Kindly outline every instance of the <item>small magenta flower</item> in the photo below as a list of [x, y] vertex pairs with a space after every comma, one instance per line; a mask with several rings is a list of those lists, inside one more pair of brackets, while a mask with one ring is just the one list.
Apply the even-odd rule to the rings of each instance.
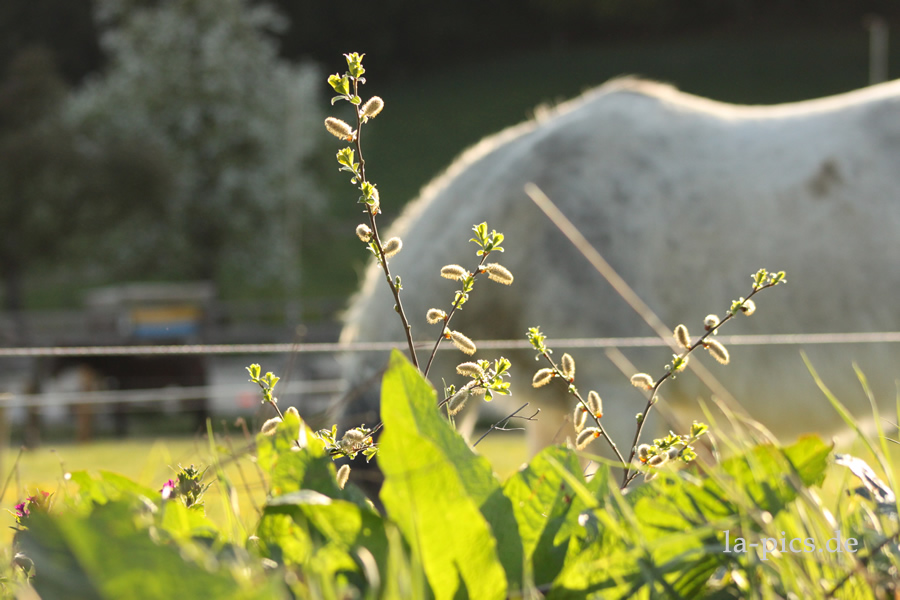
[[17, 524], [22, 524], [24, 520], [28, 518], [33, 512], [49, 512], [51, 493], [44, 491], [39, 491], [38, 493], [28, 497], [21, 502], [15, 505], [13, 514], [16, 518]]
[[170, 478], [162, 487], [160, 491], [162, 496], [163, 500], [168, 500], [174, 497], [176, 493], [176, 482]]

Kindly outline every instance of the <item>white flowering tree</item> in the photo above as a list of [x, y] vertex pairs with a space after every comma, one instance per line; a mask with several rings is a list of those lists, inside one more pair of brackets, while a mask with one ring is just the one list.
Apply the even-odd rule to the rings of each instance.
[[303, 165], [316, 148], [322, 121], [316, 98], [320, 80], [312, 67], [296, 67], [278, 58], [276, 41], [270, 35], [285, 23], [270, 8], [240, 0], [165, 0], [152, 4], [119, 0], [100, 0], [96, 12], [105, 31], [101, 41], [110, 62], [101, 77], [87, 83], [70, 101], [67, 115], [88, 140], [127, 139], [156, 148], [168, 161], [174, 173], [174, 188], [157, 222], [111, 231], [108, 240], [120, 258], [159, 269], [162, 275], [209, 279], [239, 285], [256, 275], [258, 281], [279, 271], [289, 287], [296, 280], [300, 210], [318, 199], [313, 179]]

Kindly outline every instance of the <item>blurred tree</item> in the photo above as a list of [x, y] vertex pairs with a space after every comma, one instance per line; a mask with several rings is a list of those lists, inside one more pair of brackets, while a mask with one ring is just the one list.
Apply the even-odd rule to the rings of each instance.
[[13, 317], [15, 342], [23, 343], [27, 337], [20, 317], [25, 276], [30, 267], [42, 261], [56, 260], [80, 238], [83, 242], [123, 217], [119, 195], [129, 194], [148, 210], [166, 192], [167, 172], [152, 154], [142, 151], [140, 144], [115, 144], [101, 147], [83, 144], [59, 116], [67, 87], [56, 71], [50, 51], [36, 47], [23, 50], [11, 63], [6, 76], [0, 83], [0, 247], [0, 272], [4, 293], [4, 308]]
[[71, 122], [97, 142], [125, 137], [139, 139], [163, 153], [174, 172], [174, 187], [158, 220], [110, 232], [103, 241], [116, 249], [116, 255], [132, 264], [140, 263], [157, 276], [199, 278], [224, 283], [268, 280], [270, 287], [276, 274], [296, 270], [296, 229], [300, 207], [316, 201], [316, 188], [303, 163], [317, 148], [323, 118], [316, 91], [324, 86], [312, 67], [295, 67], [278, 58], [277, 41], [270, 35], [287, 24], [267, 6], [249, 7], [244, 0], [162, 0], [158, 2], [99, 0], [97, 15], [105, 30], [101, 41], [108, 58], [108, 67], [102, 77], [88, 83], [71, 101], [68, 112]]
[[63, 78], [70, 84], [78, 83], [86, 74], [99, 68], [102, 59], [91, 11], [91, 0], [3, 0], [0, 4], [0, 79], [5, 77], [14, 57], [27, 48], [41, 46], [50, 51]]

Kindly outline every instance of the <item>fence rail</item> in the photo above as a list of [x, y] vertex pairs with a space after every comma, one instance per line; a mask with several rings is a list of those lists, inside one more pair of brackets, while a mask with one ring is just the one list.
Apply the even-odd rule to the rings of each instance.
[[[383, 352], [394, 348], [405, 349], [407, 344], [400, 342], [372, 342], [368, 343], [287, 343], [246, 344], [139, 345], [107, 346], [57, 346], [0, 348], [0, 358], [25, 357], [157, 355], [182, 355], [205, 354], [209, 355], [252, 354], [326, 353], [347, 352]], [[900, 332], [856, 332], [849, 333], [785, 334], [763, 335], [723, 335], [716, 338], [723, 343], [734, 346], [749, 345], [810, 345], [831, 344], [900, 343]], [[651, 347], [669, 346], [658, 337], [622, 337], [618, 338], [561, 338], [552, 340], [552, 346], [558, 348], [602, 348]], [[478, 347], [486, 349], [527, 349], [531, 347], [527, 340], [477, 340]], [[417, 344], [416, 348], [430, 348], [434, 342]], [[444, 345], [441, 349], [452, 349], [450, 345]]]

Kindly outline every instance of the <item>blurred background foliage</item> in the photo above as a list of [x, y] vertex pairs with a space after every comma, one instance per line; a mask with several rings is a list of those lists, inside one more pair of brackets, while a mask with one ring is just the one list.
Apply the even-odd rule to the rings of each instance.
[[540, 0], [409, 4], [395, 0], [360, 2], [216, 0], [4, 0], [0, 7], [0, 274], [5, 309], [79, 306], [83, 289], [115, 281], [210, 279], [225, 298], [342, 298], [353, 289], [366, 258], [352, 235], [358, 208], [343, 178], [332, 171], [336, 145], [321, 136], [321, 121], [328, 107], [325, 74], [343, 70], [342, 52], [365, 52], [372, 83], [363, 94], [384, 96], [387, 109], [369, 129], [366, 158], [369, 174], [379, 186], [388, 220], [460, 151], [490, 133], [528, 117], [537, 104], [558, 102], [618, 75], [635, 74], [667, 81], [689, 92], [740, 103], [781, 102], [840, 92], [866, 85], [868, 68], [867, 18], [876, 14], [895, 26], [900, 20], [897, 4], [883, 0], [848, 3], [835, 0]]

